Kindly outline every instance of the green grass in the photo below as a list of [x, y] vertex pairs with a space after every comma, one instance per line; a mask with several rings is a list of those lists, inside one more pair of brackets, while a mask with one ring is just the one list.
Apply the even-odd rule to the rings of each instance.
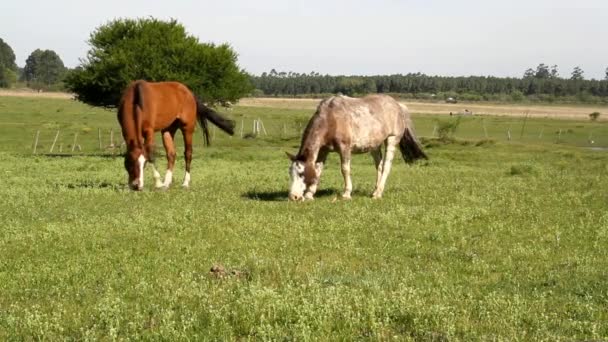
[[[356, 156], [352, 165], [354, 188], [353, 201], [333, 201], [343, 187], [336, 155], [331, 155], [315, 202], [287, 203], [288, 163], [282, 151], [296, 149], [298, 122], [310, 116], [310, 112], [237, 107], [230, 115], [239, 121], [261, 117], [267, 129], [280, 133], [256, 139], [230, 138], [218, 132], [213, 147], [201, 147], [200, 134], [194, 153], [192, 189], [182, 190], [178, 185], [184, 172], [181, 157], [176, 166], [176, 185], [167, 192], [152, 191], [150, 173], [143, 193], [128, 192], [121, 158], [96, 150], [96, 128], [116, 129], [114, 113], [89, 108], [70, 101], [0, 98], [0, 171], [3, 175], [0, 192], [0, 340], [42, 339], [105, 340], [116, 339], [215, 340], [219, 339], [372, 340], [599, 340], [608, 338], [608, 194], [608, 160], [605, 152], [582, 148], [588, 129], [605, 132], [599, 123], [550, 120], [529, 120], [526, 128], [572, 129], [571, 138], [560, 143], [519, 139], [520, 119], [483, 118], [494, 127], [513, 126], [513, 141], [492, 136], [493, 143], [476, 143], [485, 138], [477, 117], [463, 119], [452, 142], [428, 141], [429, 161], [410, 166], [396, 160], [382, 201], [370, 200], [375, 174], [369, 155]], [[73, 156], [31, 154], [31, 142], [35, 132], [51, 122], [69, 131], [92, 127], [91, 148]], [[415, 116], [419, 135], [431, 136], [437, 117]], [[221, 264], [228, 270], [224, 277], [209, 273], [212, 266]], [[282, 136], [282, 124], [293, 124], [293, 131]]]

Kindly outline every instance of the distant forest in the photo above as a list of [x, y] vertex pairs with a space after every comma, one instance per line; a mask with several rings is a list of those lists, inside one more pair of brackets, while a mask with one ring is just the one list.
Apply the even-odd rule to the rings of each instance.
[[250, 76], [255, 89], [254, 96], [301, 97], [313, 97], [339, 93], [352, 96], [357, 96], [372, 93], [385, 93], [400, 97], [426, 100], [471, 101], [527, 102], [559, 102], [608, 104], [608, 68], [605, 80], [585, 80], [583, 71], [578, 67], [574, 68], [569, 78], [560, 77], [556, 66], [550, 67], [541, 63], [536, 69], [527, 69], [521, 78], [509, 78], [477, 76], [457, 77], [431, 76], [420, 73], [370, 76], [340, 76], [322, 75], [318, 73], [303, 74], [291, 72], [278, 72], [274, 69], [259, 76]]

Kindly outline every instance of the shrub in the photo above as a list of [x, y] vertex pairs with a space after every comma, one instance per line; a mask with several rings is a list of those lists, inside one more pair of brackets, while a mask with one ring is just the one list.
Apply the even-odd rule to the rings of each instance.
[[439, 120], [437, 122], [437, 133], [440, 140], [447, 140], [453, 137], [460, 124], [461, 116], [457, 116], [454, 120], [443, 121]]
[[591, 121], [595, 121], [599, 118], [600, 114], [599, 112], [592, 112], [594, 113], [590, 113], [589, 116]]

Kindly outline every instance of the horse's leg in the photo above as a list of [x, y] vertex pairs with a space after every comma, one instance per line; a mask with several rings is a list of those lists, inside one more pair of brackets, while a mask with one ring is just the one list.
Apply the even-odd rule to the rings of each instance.
[[373, 198], [381, 198], [382, 196], [386, 181], [390, 172], [394, 155], [395, 150], [397, 145], [400, 141], [394, 136], [389, 136], [386, 141], [386, 149], [385, 158], [383, 162], [382, 169], [382, 174], [379, 185], [374, 193]]
[[372, 197], [377, 197], [377, 193], [380, 183], [382, 175], [383, 167], [383, 165], [381, 145], [376, 149], [375, 149], [370, 152], [374, 160], [375, 166], [377, 171], [377, 175], [375, 187]]
[[350, 174], [351, 154], [350, 148], [347, 146], [342, 146], [339, 151], [340, 155], [341, 163], [341, 170], [344, 180], [344, 191], [341, 196], [344, 199], [351, 199], [352, 183]]
[[314, 182], [308, 189], [304, 195], [304, 199], [313, 199], [314, 194], [316, 193], [317, 189], [326, 159], [329, 152], [327, 149], [321, 149], [319, 152], [316, 163], [315, 164], [316, 178]]
[[152, 142], [154, 137], [154, 132], [152, 131], [153, 132], [148, 132], [146, 136], [146, 140], [147, 152], [150, 157], [149, 163], [152, 167], [153, 175], [155, 182], [155, 188], [159, 188], [163, 186], [163, 184], [160, 179], [161, 179], [161, 176], [158, 170], [157, 170], [154, 156], [152, 155], [154, 152], [154, 147], [153, 143], [149, 143], [148, 140], [152, 139]]
[[[154, 129], [147, 129], [143, 132], [144, 142], [144, 158], [140, 159], [144, 162], [148, 161], [147, 162], [152, 165], [152, 169], [154, 174], [155, 181], [156, 180], [156, 176], [158, 172], [156, 171], [155, 162], [155, 156], [154, 133]], [[141, 165], [141, 183], [143, 183], [143, 178], [144, 174], [143, 170], [145, 165]]]
[[190, 172], [192, 156], [192, 151], [193, 129], [182, 129], [182, 133], [184, 141], [185, 149], [184, 153], [185, 159], [185, 174], [182, 186], [187, 188], [189, 185], [191, 177]]
[[164, 181], [162, 185], [163, 187], [167, 188], [171, 185], [172, 181], [174, 164], [175, 164], [176, 153], [174, 145], [174, 136], [176, 131], [173, 127], [168, 130], [162, 131], [163, 144], [165, 148], [167, 157], [167, 170], [165, 176]]
[[163, 184], [161, 180], [161, 175], [157, 169], [155, 163], [151, 163], [154, 177], [155, 181], [155, 188], [160, 188], [164, 185]]

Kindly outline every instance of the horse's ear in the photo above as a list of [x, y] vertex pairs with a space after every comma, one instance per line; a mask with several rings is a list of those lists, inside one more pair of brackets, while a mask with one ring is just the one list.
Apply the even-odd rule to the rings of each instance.
[[290, 153], [285, 151], [285, 153], [287, 156], [292, 162], [296, 160], [296, 156]]

